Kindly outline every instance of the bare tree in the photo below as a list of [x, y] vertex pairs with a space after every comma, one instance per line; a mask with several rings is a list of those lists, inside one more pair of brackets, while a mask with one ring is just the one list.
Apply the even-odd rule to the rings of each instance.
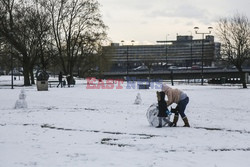
[[9, 72], [10, 70], [11, 72], [11, 58], [10, 54], [12, 53], [8, 52], [10, 49], [10, 45], [7, 44], [6, 41], [3, 40], [3, 37], [2, 39], [0, 35], [0, 70], [4, 70], [6, 72], [5, 74]]
[[106, 36], [105, 31], [106, 27], [101, 19], [101, 16], [99, 12], [99, 3], [95, 0], [73, 0], [69, 1], [61, 0], [48, 0], [47, 2], [45, 1], [46, 6], [51, 15], [51, 19], [54, 38], [55, 43], [61, 63], [62, 68], [65, 74], [72, 76], [76, 63], [79, 63], [79, 61], [83, 61], [87, 62], [87, 57], [93, 55], [97, 51], [99, 46], [97, 42], [104, 40]]
[[221, 52], [222, 56], [222, 59], [228, 62], [233, 65], [238, 69], [240, 76], [242, 82], [243, 88], [247, 88], [247, 86], [244, 72], [242, 68], [242, 66], [246, 60], [250, 58], [250, 23], [247, 17], [243, 15], [237, 14], [230, 18], [221, 18], [218, 22], [217, 34], [222, 44]]
[[[45, 29], [48, 30], [48, 28], [41, 29], [41, 26], [47, 25], [39, 18], [45, 18], [33, 7], [37, 5], [39, 0], [31, 0], [33, 1], [25, 0], [0, 0], [0, 33], [6, 40], [10, 45], [12, 45], [15, 50], [20, 53], [15, 57], [21, 62], [22, 62], [24, 78], [24, 85], [29, 87], [30, 83], [30, 76], [33, 77], [33, 69], [34, 65], [37, 60], [39, 55], [38, 52], [39, 41], [43, 36]], [[34, 83], [34, 79], [32, 77], [32, 83]]]
[[[22, 56], [23, 57], [16, 57], [22, 60], [24, 71], [24, 85], [26, 86], [30, 85], [29, 74], [29, 69], [30, 59], [28, 55], [28, 51], [26, 46], [25, 44], [25, 40], [23, 40], [26, 35], [25, 34], [26, 27], [22, 26], [21, 22], [23, 22], [25, 18], [22, 17], [26, 14], [22, 13], [23, 8], [19, 8], [19, 4], [15, 4], [15, 0], [1, 0], [0, 3], [1, 12], [0, 15], [0, 33], [5, 37], [6, 41], [16, 49]], [[17, 9], [20, 11], [16, 12], [16, 10]]]

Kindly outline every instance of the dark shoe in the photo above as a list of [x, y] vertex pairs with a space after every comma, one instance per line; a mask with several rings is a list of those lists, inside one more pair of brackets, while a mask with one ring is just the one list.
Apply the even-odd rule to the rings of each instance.
[[163, 126], [160, 125], [156, 126], [156, 128], [163, 128], [161, 127]]
[[170, 127], [173, 127], [174, 124], [171, 122], [172, 123], [168, 123], [169, 128]]
[[169, 127], [176, 127], [177, 125], [173, 123], [171, 123], [170, 122]]

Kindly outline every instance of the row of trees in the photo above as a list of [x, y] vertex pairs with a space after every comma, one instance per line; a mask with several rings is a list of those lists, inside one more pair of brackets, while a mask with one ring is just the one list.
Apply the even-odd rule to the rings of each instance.
[[33, 71], [34, 67], [38, 65], [41, 69], [45, 70], [49, 68], [50, 65], [59, 65], [61, 70], [67, 75], [73, 76], [73, 73], [76, 68], [81, 68], [81, 72], [85, 73], [90, 69], [100, 65], [101, 59], [105, 59], [102, 49], [102, 43], [107, 39], [106, 30], [107, 28], [103, 22], [99, 10], [99, 3], [95, 0], [13, 0], [0, 0], [0, 36], [3, 42], [1, 48], [7, 52], [11, 51], [11, 55], [20, 62], [23, 69], [24, 81], [24, 85], [27, 86], [34, 84]]

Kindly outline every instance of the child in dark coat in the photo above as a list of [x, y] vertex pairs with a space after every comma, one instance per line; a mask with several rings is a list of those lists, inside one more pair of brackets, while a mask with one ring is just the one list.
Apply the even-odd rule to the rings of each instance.
[[160, 128], [165, 125], [162, 124], [162, 120], [163, 120], [170, 126], [172, 126], [173, 123], [167, 119], [165, 118], [168, 117], [167, 110], [168, 110], [167, 108], [167, 104], [165, 100], [165, 93], [163, 92], [159, 92], [157, 91], [158, 107], [159, 111], [157, 117], [158, 115], [159, 125], [155, 128]]

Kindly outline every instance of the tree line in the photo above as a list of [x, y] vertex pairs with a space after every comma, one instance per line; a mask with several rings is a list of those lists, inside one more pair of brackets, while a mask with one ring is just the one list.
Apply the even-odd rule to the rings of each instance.
[[[74, 71], [78, 71], [83, 76], [94, 70], [98, 70], [100, 72], [109, 65], [107, 57], [105, 53], [110, 52], [101, 45], [107, 40], [107, 36], [106, 32], [107, 28], [102, 19], [99, 9], [100, 5], [97, 0], [0, 0], [0, 65], [2, 65], [10, 67], [11, 55], [18, 61], [23, 68], [24, 84], [26, 86], [34, 84], [34, 78], [33, 69], [38, 66], [41, 69], [46, 70], [52, 67], [63, 72], [66, 75], [73, 76]], [[245, 74], [243, 70], [243, 66], [250, 59], [250, 22], [246, 15], [236, 14], [231, 17], [220, 18], [217, 25], [217, 36], [221, 43], [221, 56], [222, 60], [233, 65], [238, 69], [242, 82], [244, 88], [247, 88]], [[3, 55], [7, 55], [5, 59]]]
[[73, 72], [80, 69], [82, 75], [88, 73], [90, 69], [101, 68], [100, 62], [105, 61], [104, 51], [102, 47], [103, 42], [107, 41], [107, 36], [106, 32], [107, 28], [103, 21], [99, 10], [100, 4], [95, 0], [0, 0], [0, 27], [1, 49], [1, 53], [7, 53], [8, 58], [12, 56], [20, 62], [23, 69], [24, 81], [24, 85], [27, 86], [34, 84], [34, 76], [33, 71], [36, 66], [43, 70], [46, 70], [52, 67], [56, 67], [66, 75], [73, 76]]

